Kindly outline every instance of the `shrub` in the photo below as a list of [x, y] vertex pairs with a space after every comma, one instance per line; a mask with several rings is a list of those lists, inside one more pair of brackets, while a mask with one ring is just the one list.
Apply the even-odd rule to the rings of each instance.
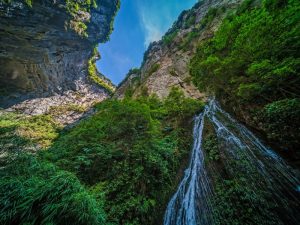
[[[241, 117], [245, 119], [248, 124], [259, 129], [269, 138], [274, 137], [270, 141], [275, 141], [275, 137], [281, 137], [277, 146], [284, 146], [283, 149], [291, 149], [295, 150], [296, 147], [294, 138], [297, 138], [289, 131], [294, 130], [293, 125], [286, 119], [284, 129], [288, 134], [284, 139], [278, 128], [271, 130], [272, 124], [268, 125], [268, 119], [264, 119], [256, 120], [254, 114], [262, 114], [257, 117], [264, 115], [261, 111], [266, 106], [281, 100], [298, 98], [300, 94], [299, 90], [300, 82], [299, 76], [300, 72], [299, 47], [299, 43], [294, 39], [300, 35], [298, 11], [300, 7], [299, 1], [293, 0], [265, 0], [261, 6], [249, 0], [244, 2], [233, 16], [227, 17], [222, 23], [220, 27], [212, 38], [205, 41], [200, 44], [195, 55], [191, 61], [190, 66], [190, 72], [194, 82], [200, 90], [212, 92], [224, 102], [226, 102], [228, 108], [231, 109]], [[213, 16], [216, 10], [207, 13]], [[295, 111], [295, 108], [291, 108], [290, 111]]]
[[204, 108], [204, 104], [200, 101], [185, 97], [183, 91], [178, 88], [173, 87], [170, 92], [168, 97], [165, 101], [165, 107], [168, 113], [169, 118], [170, 117], [179, 118], [184, 121], [185, 119], [194, 116], [196, 111], [200, 112]]
[[0, 142], [1, 150], [8, 152], [20, 151], [21, 147], [27, 146], [31, 144], [36, 144], [42, 147], [48, 147], [57, 136], [61, 128], [57, 123], [53, 121], [52, 117], [47, 115], [25, 116], [20, 114], [10, 113], [2, 113], [0, 116]]
[[264, 120], [264, 125], [267, 132], [268, 137], [276, 142], [279, 141], [282, 143], [284, 148], [287, 148], [287, 146], [292, 145], [299, 155], [299, 151], [297, 146], [299, 146], [300, 134], [299, 126], [300, 122], [299, 117], [300, 119], [300, 101], [299, 97], [294, 99], [285, 99], [278, 101], [273, 102], [265, 106], [259, 116], [262, 122]]
[[163, 43], [166, 45], [170, 45], [173, 41], [177, 35], [178, 34], [178, 30], [175, 30], [170, 33], [167, 33], [162, 39]]
[[149, 76], [158, 71], [160, 67], [160, 64], [156, 63], [152, 65], [151, 66], [147, 72], [147, 76]]
[[176, 184], [174, 179], [182, 160], [188, 157], [191, 141], [191, 124], [187, 122], [198, 111], [202, 109], [202, 104], [184, 97], [182, 93], [177, 90], [175, 94], [171, 94], [165, 101], [161, 101], [155, 96], [148, 97], [144, 96], [134, 100], [127, 96], [123, 101], [109, 100], [97, 105], [98, 112], [94, 115], [81, 123], [69, 132], [61, 136], [48, 152], [43, 152], [43, 157], [53, 162], [61, 168], [75, 173], [81, 181], [94, 190], [103, 190], [105, 197], [105, 209], [107, 213], [109, 222], [120, 224], [156, 224], [162, 215], [157, 215], [157, 211], [162, 212]]
[[0, 171], [1, 180], [0, 181], [0, 220], [1, 224], [53, 224], [61, 225], [66, 224], [80, 224], [84, 225], [89, 224], [104, 224], [105, 215], [99, 204], [92, 195], [88, 193], [73, 174], [59, 170], [51, 164], [38, 161], [35, 157], [28, 155], [21, 155], [12, 161], [8, 162], [6, 166]]
[[90, 59], [88, 62], [88, 74], [90, 79], [98, 85], [102, 87], [110, 93], [113, 93], [114, 91], [114, 87], [103, 79], [103, 77], [100, 77], [99, 71], [98, 73], [94, 60], [95, 59]]

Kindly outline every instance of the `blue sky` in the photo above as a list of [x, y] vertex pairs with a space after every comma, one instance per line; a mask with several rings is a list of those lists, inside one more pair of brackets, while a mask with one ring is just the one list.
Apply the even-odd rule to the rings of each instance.
[[161, 39], [162, 35], [169, 29], [182, 11], [191, 8], [198, 0], [121, 0], [121, 8], [116, 17], [114, 25], [114, 30], [110, 38], [110, 41], [104, 44], [100, 44], [98, 49], [102, 57], [101, 60], [97, 62], [97, 66], [100, 71], [109, 78], [110, 78], [115, 85], [121, 82], [129, 70], [131, 68], [140, 66], [144, 53], [150, 43]]

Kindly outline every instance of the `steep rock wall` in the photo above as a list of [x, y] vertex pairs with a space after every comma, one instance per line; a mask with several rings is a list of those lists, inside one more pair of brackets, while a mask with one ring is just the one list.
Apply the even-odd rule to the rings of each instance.
[[[104, 88], [100, 88], [91, 83], [87, 76], [88, 60], [92, 56], [94, 47], [99, 43], [107, 40], [111, 30], [111, 25], [119, 4], [119, 0], [96, 0], [97, 6], [79, 9], [76, 13], [70, 11], [64, 0], [34, 0], [31, 7], [21, 0], [16, 0], [9, 3], [0, 1], [0, 77], [1, 81], [0, 86], [1, 92], [0, 103], [0, 107], [6, 108], [28, 99], [33, 99], [39, 97], [47, 97], [59, 94], [63, 96], [66, 91], [80, 92], [85, 93], [87, 89], [102, 97], [107, 97], [108, 93]], [[73, 23], [74, 17], [78, 23]]]
[[[155, 94], [160, 98], [166, 97], [169, 93], [172, 87], [177, 87], [182, 90], [186, 96], [194, 98], [205, 98], [205, 94], [199, 92], [192, 82], [189, 72], [189, 63], [196, 50], [197, 44], [203, 40], [212, 37], [215, 31], [216, 31], [225, 15], [225, 11], [236, 8], [243, 0], [205, 0], [197, 3], [193, 8], [182, 13], [172, 27], [159, 42], [151, 43], [148, 49], [145, 53], [143, 62], [140, 70], [136, 70], [130, 71], [123, 82], [119, 85], [114, 97], [123, 98], [126, 92], [129, 91], [135, 96], [141, 95], [142, 93]], [[225, 9], [209, 23], [206, 22], [210, 9]]]

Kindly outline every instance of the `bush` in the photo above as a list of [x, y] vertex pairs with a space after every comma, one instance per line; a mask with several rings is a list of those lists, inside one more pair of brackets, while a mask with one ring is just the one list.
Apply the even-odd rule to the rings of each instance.
[[81, 123], [69, 132], [61, 136], [48, 152], [43, 152], [43, 157], [53, 162], [61, 168], [75, 173], [81, 181], [94, 190], [102, 190], [105, 195], [105, 208], [110, 222], [121, 224], [156, 224], [162, 215], [157, 215], [157, 211], [162, 212], [176, 185], [174, 178], [183, 160], [187, 158], [192, 141], [191, 124], [187, 122], [198, 111], [202, 109], [202, 104], [184, 97], [180, 91], [173, 91], [165, 101], [161, 101], [155, 96], [149, 97], [143, 96], [135, 100], [128, 97], [121, 101], [115, 100], [107, 100], [97, 106], [98, 111], [95, 115]]
[[177, 35], [178, 34], [178, 30], [175, 30], [170, 33], [168, 33], [164, 36], [163, 36], [162, 40], [165, 45], [170, 45], [173, 41]]
[[182, 91], [178, 88], [173, 87], [170, 92], [168, 97], [165, 101], [165, 107], [168, 113], [169, 118], [170, 117], [179, 118], [183, 121], [188, 118], [191, 118], [194, 114], [195, 116], [195, 112], [199, 112], [204, 109], [204, 104], [200, 101], [195, 100], [190, 98], [186, 98], [184, 95], [183, 91]]
[[105, 80], [105, 77], [99, 73], [96, 67], [94, 58], [96, 53], [97, 54], [98, 54], [97, 50], [95, 54], [95, 51], [94, 54], [92, 58], [88, 61], [88, 73], [89, 77], [91, 80], [92, 81], [101, 87], [102, 87], [111, 94], [113, 93], [115, 89], [111, 83]]
[[59, 225], [68, 224], [78, 224], [87, 225], [104, 224], [105, 215], [99, 204], [90, 193], [88, 193], [73, 174], [59, 170], [51, 164], [38, 161], [35, 157], [28, 155], [22, 155], [9, 162], [0, 170], [0, 220], [1, 224], [55, 224]]
[[[288, 94], [297, 95], [297, 91], [299, 68], [299, 60], [296, 54], [298, 47], [298, 43], [288, 41], [299, 35], [299, 23], [295, 16], [295, 11], [299, 5], [295, 0], [289, 0], [289, 6], [277, 9], [278, 12], [268, 12], [263, 8], [257, 8], [246, 11], [232, 18], [224, 20], [221, 26], [213, 38], [204, 43], [198, 48], [197, 53], [191, 62], [191, 73], [199, 88], [206, 87], [211, 88], [218, 92], [230, 90], [228, 94], [234, 97], [242, 93], [237, 90], [245, 87], [262, 87], [262, 91], [259, 96], [273, 95], [275, 96]], [[285, 18], [290, 18], [289, 23]], [[269, 40], [273, 39], [272, 44]], [[253, 98], [249, 95], [250, 100]], [[218, 59], [213, 61], [210, 59]], [[278, 88], [279, 84], [282, 87]]]
[[156, 63], [152, 65], [151, 66], [147, 72], [147, 76], [151, 76], [151, 75], [159, 70], [160, 66], [160, 64]]
[[19, 151], [23, 147], [31, 145], [38, 145], [41, 147], [49, 147], [54, 139], [58, 137], [58, 134], [61, 128], [58, 124], [53, 121], [52, 117], [48, 115], [26, 116], [21, 114], [9, 113], [0, 113], [0, 144], [1, 148], [0, 151], [12, 152]]
[[[275, 145], [285, 149], [295, 150], [295, 136], [289, 131], [293, 130], [297, 133], [290, 122], [286, 118], [284, 128], [288, 135], [283, 138], [282, 133], [278, 128], [270, 129], [274, 125], [268, 124], [268, 119], [260, 119], [258, 122], [256, 114], [265, 114], [260, 112], [266, 106], [281, 100], [298, 98], [300, 94], [299, 89], [300, 60], [299, 58], [300, 42], [295, 41], [300, 34], [299, 17], [297, 13], [300, 9], [300, 5], [299, 1], [293, 0], [265, 0], [261, 6], [249, 0], [244, 2], [233, 16], [227, 17], [222, 23], [220, 27], [212, 38], [205, 41], [200, 44], [195, 55], [191, 61], [190, 68], [190, 72], [197, 87], [203, 91], [208, 91], [213, 93], [225, 103], [228, 109], [232, 110], [249, 125], [258, 129], [268, 137], [270, 141], [275, 141], [275, 137], [279, 138], [280, 144]], [[215, 15], [215, 11], [211, 11], [210, 16]], [[296, 112], [296, 108], [291, 109], [292, 112]]]
[[300, 134], [299, 126], [300, 122], [300, 101], [299, 97], [294, 99], [287, 99], [276, 101], [266, 105], [262, 111], [260, 115], [261, 121], [264, 121], [265, 127], [267, 134], [269, 138], [275, 141], [279, 141], [284, 144], [284, 148], [292, 144], [299, 155], [299, 152], [296, 146], [299, 146]]

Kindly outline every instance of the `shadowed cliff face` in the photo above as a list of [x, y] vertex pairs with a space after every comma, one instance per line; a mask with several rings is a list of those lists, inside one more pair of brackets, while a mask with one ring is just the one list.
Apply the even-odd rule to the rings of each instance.
[[[78, 90], [82, 84], [89, 83], [87, 76], [87, 67], [88, 61], [92, 54], [93, 49], [96, 44], [107, 40], [111, 30], [111, 24], [118, 7], [118, 0], [97, 0], [97, 7], [86, 10], [79, 10], [76, 14], [71, 15], [67, 8], [64, 0], [34, 0], [32, 7], [28, 6], [23, 1], [19, 0], [7, 4], [0, 1], [0, 77], [1, 81], [0, 86], [1, 95], [0, 100], [0, 107], [6, 107], [29, 98], [44, 97], [62, 93], [68, 90]], [[80, 32], [82, 23], [87, 25], [86, 31], [87, 37], [84, 37]], [[72, 18], [80, 22], [79, 27], [72, 28]]]

